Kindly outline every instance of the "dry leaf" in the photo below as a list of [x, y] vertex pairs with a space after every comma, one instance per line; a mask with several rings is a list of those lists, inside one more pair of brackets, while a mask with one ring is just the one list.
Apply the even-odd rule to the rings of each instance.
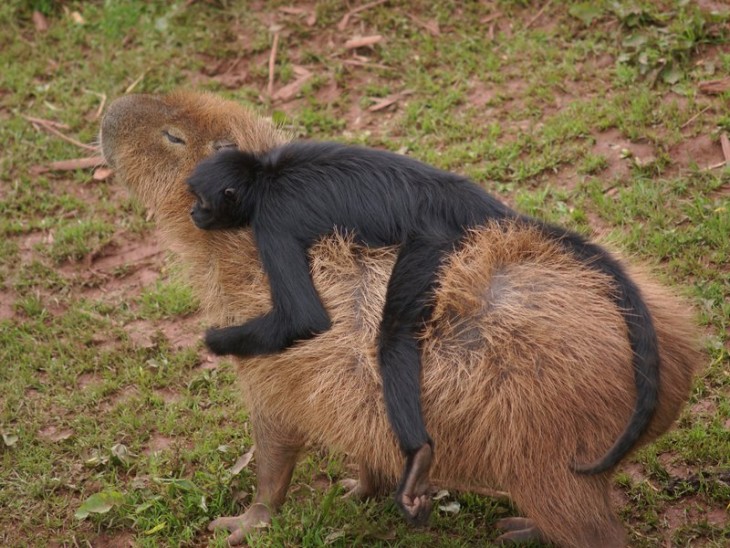
[[49, 26], [48, 22], [46, 18], [42, 13], [38, 11], [34, 11], [32, 15], [32, 20], [35, 27], [36, 31], [41, 32], [45, 32], [48, 30]]
[[43, 439], [48, 441], [55, 442], [59, 442], [64, 441], [68, 439], [72, 436], [74, 432], [69, 429], [59, 429], [54, 426], [48, 426], [38, 432], [38, 436]]
[[254, 444], [245, 454], [240, 457], [229, 471], [228, 471], [231, 477], [238, 475], [251, 461], [255, 451], [256, 447]]
[[439, 505], [439, 510], [448, 513], [457, 514], [460, 510], [460, 503], [457, 501], [453, 501], [445, 505]]
[[443, 490], [439, 490], [437, 494], [433, 496], [433, 501], [437, 501], [449, 496], [450, 494], [448, 490], [447, 490], [441, 489]]
[[429, 21], [424, 21], [418, 18], [414, 15], [409, 15], [410, 18], [418, 25], [425, 29], [434, 36], [440, 36], [440, 28], [437, 20], [433, 19]]
[[730, 77], [719, 79], [699, 82], [698, 87], [700, 91], [709, 95], [718, 95], [727, 91], [730, 90]]
[[306, 82], [312, 77], [312, 73], [302, 67], [294, 67], [294, 72], [298, 75], [297, 79], [283, 87], [273, 94], [272, 99], [275, 101], [280, 101], [285, 102], [291, 100], [299, 93]]
[[77, 11], [74, 11], [69, 14], [74, 22], [75, 23], [79, 25], [84, 25], [85, 24], [85, 20], [81, 14]]
[[373, 36], [359, 37], [353, 38], [349, 40], [345, 44], [345, 49], [353, 49], [361, 47], [365, 47], [374, 45], [382, 41], [383, 38], [382, 35], [371, 35]]
[[103, 181], [110, 177], [113, 173], [112, 169], [105, 167], [99, 167], [93, 172], [92, 179], [95, 181]]

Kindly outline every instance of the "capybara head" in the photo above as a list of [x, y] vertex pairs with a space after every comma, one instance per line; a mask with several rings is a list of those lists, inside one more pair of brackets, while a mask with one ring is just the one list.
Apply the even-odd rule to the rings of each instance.
[[193, 198], [186, 193], [185, 178], [202, 158], [224, 148], [233, 147], [254, 151], [266, 150], [284, 141], [284, 134], [276, 129], [271, 122], [236, 104], [212, 94], [179, 92], [163, 96], [143, 95], [128, 95], [115, 100], [108, 109], [102, 121], [101, 140], [103, 154], [107, 162], [153, 212], [164, 215], [168, 205], [179, 206], [181, 202], [192, 204]]

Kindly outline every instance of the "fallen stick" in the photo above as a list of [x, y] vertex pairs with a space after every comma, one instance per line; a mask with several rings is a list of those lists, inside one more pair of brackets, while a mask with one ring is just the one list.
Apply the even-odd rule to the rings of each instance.
[[698, 118], [698, 117], [709, 109], [710, 109], [712, 105], [708, 105], [694, 115], [683, 124], [680, 127], [680, 129], [683, 129], [689, 125]]
[[276, 54], [277, 54], [279, 38], [279, 31], [276, 31], [274, 34], [273, 42], [269, 60], [269, 76], [268, 80], [267, 93], [270, 98], [273, 94], [274, 77]]
[[378, 5], [386, 2], [388, 0], [377, 0], [368, 3], [353, 9], [346, 13], [336, 27], [339, 31], [343, 31], [347, 26], [351, 17], [357, 13], [369, 9]]
[[730, 141], [728, 138], [727, 134], [723, 132], [720, 135], [720, 141], [726, 165], [730, 168]]
[[51, 171], [71, 171], [81, 169], [95, 168], [105, 165], [104, 157], [98, 156], [91, 157], [79, 158], [67, 160], [55, 161], [43, 166], [35, 166], [30, 170], [35, 174], [39, 174]]
[[345, 49], [355, 49], [361, 47], [371, 46], [378, 43], [383, 39], [382, 35], [373, 35], [359, 38], [355, 38], [348, 40], [345, 44]]
[[24, 115], [22, 116], [32, 123], [41, 127], [47, 131], [68, 142], [76, 146], [87, 150], [98, 151], [98, 147], [90, 145], [87, 145], [67, 136], [55, 128], [56, 123], [50, 122], [42, 119], [29, 117]]
[[527, 29], [539, 19], [550, 5], [552, 2], [552, 0], [548, 0], [543, 6], [536, 14], [534, 17], [529, 20], [525, 27], [525, 29]]

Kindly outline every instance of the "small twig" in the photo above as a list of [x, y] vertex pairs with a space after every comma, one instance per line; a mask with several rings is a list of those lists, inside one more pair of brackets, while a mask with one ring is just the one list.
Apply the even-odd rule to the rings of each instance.
[[440, 28], [437, 20], [429, 21], [425, 21], [420, 19], [416, 16], [412, 14], [409, 14], [410, 19], [419, 26], [425, 29], [434, 36], [440, 36]]
[[275, 62], [278, 48], [279, 36], [279, 31], [276, 31], [274, 34], [273, 42], [269, 60], [269, 73], [267, 91], [268, 96], [270, 97], [273, 95], [273, 91], [275, 68]]
[[722, 149], [726, 164], [730, 167], [730, 141], [728, 138], [727, 134], [723, 132], [720, 135], [720, 141]]
[[98, 119], [103, 111], [105, 104], [107, 100], [107, 95], [103, 93], [99, 93], [88, 89], [84, 89], [85, 92], [95, 95], [101, 99], [100, 104], [94, 116], [94, 119]]
[[494, 41], [495, 33], [495, 23], [491, 23], [489, 27], [487, 35], [487, 37], [490, 42]]
[[95, 156], [91, 157], [81, 158], [76, 159], [56, 161], [47, 165], [48, 169], [54, 171], [67, 171], [79, 169], [93, 168], [105, 165], [105, 161], [103, 157], [99, 156]]
[[525, 26], [525, 29], [527, 29], [539, 19], [550, 5], [552, 2], [552, 0], [548, 0], [543, 6], [528, 22]]
[[128, 94], [132, 92], [137, 85], [141, 82], [144, 77], [146, 73], [146, 71], [144, 71], [140, 76], [127, 87], [124, 93], [124, 94]]
[[50, 120], [34, 117], [26, 115], [21, 115], [22, 117], [31, 122], [36, 124], [53, 127], [60, 129], [70, 129], [70, 127], [66, 124]]
[[496, 12], [494, 13], [484, 17], [480, 20], [480, 23], [485, 25], [494, 22], [494, 21], [502, 16], [502, 12]]
[[347, 41], [344, 46], [346, 50], [352, 49], [356, 49], [362, 47], [370, 46], [374, 45], [378, 43], [383, 39], [382, 35], [372, 35], [364, 37], [357, 38], [353, 38]]
[[397, 103], [402, 98], [413, 93], [413, 90], [404, 90], [404, 91], [390, 95], [386, 97], [376, 100], [368, 109], [369, 112], [376, 112], [384, 109], [392, 105]]
[[237, 68], [237, 67], [244, 58], [243, 54], [242, 56], [237, 57], [235, 61], [221, 74], [225, 75], [230, 73]]
[[727, 165], [727, 162], [723, 160], [722, 162], [718, 162], [718, 163], [707, 166], [706, 167], [701, 170], [703, 171], [709, 171], [723, 167]]
[[702, 114], [712, 107], [712, 105], [707, 105], [707, 106], [698, 112], [689, 119], [683, 124], [680, 127], [680, 129], [683, 129], [689, 125], [694, 121]]
[[52, 125], [41, 119], [35, 119], [31, 120], [24, 115], [22, 116], [27, 119], [33, 123], [38, 125], [47, 131], [68, 142], [76, 146], [84, 149], [93, 151], [98, 152], [98, 147], [87, 145], [67, 136], [58, 130]]
[[377, 0], [368, 3], [353, 9], [346, 13], [336, 27], [339, 31], [343, 31], [347, 26], [351, 17], [357, 13], [371, 8], [384, 3], [388, 0]]
[[388, 70], [392, 68], [383, 64], [375, 63], [365, 62], [352, 59], [347, 59], [342, 61], [343, 64], [351, 65], [355, 66], [370, 67]]
[[492, 498], [503, 499], [509, 499], [510, 497], [509, 493], [504, 491], [471, 485], [455, 483], [450, 481], [446, 482], [436, 479], [432, 482], [437, 489], [445, 489], [450, 488], [457, 491], [467, 492]]

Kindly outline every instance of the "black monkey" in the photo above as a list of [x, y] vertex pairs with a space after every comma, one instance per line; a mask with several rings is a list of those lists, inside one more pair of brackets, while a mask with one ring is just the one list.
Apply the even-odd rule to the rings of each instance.
[[630, 450], [648, 425], [657, 404], [660, 367], [656, 337], [651, 315], [638, 289], [619, 262], [601, 247], [572, 232], [517, 213], [468, 179], [393, 153], [333, 143], [298, 141], [258, 154], [229, 149], [202, 160], [188, 180], [189, 189], [197, 200], [190, 212], [195, 225], [205, 230], [251, 226], [263, 266], [270, 280], [273, 310], [242, 325], [207, 330], [206, 343], [214, 353], [244, 356], [277, 352], [328, 329], [331, 322], [312, 283], [307, 255], [308, 248], [324, 235], [340, 230], [353, 234], [356, 240], [368, 246], [401, 246], [387, 289], [378, 342], [379, 357], [388, 417], [407, 460], [395, 500], [411, 523], [423, 523], [429, 515], [428, 477], [433, 447], [422, 418], [420, 402], [420, 351], [416, 334], [430, 315], [438, 268], [445, 255], [457, 246], [467, 231], [491, 220], [509, 219], [538, 228], [545, 236], [560, 243], [586, 265], [614, 277], [616, 284], [615, 302], [624, 314], [632, 350], [637, 398], [633, 415], [619, 438], [602, 458], [590, 464], [574, 464], [575, 472], [595, 474], [611, 468]]

